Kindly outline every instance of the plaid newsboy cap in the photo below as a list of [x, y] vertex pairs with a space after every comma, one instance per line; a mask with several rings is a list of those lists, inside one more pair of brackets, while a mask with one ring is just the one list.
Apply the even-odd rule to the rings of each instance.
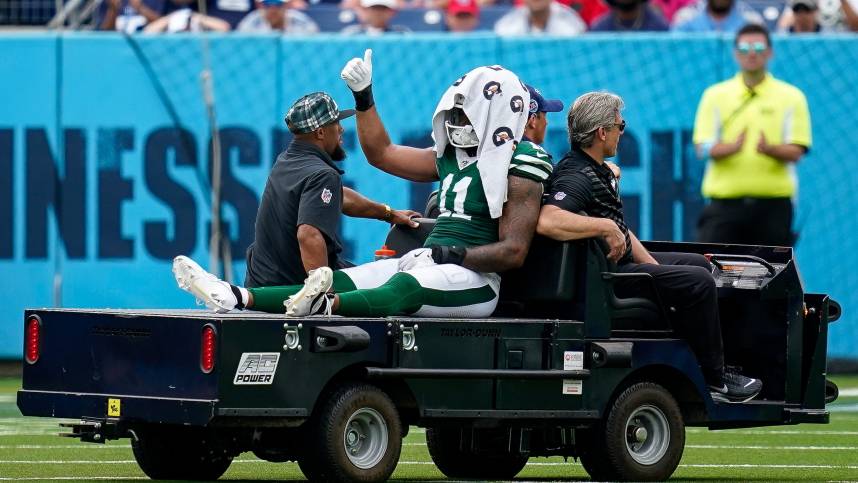
[[325, 92], [315, 92], [299, 98], [290, 108], [285, 117], [286, 124], [290, 131], [296, 134], [312, 132], [323, 126], [349, 117], [356, 113], [352, 109], [339, 111], [336, 102]]

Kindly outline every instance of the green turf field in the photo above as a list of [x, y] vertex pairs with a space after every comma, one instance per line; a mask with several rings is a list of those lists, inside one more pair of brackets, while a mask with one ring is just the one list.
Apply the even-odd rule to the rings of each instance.
[[[858, 481], [858, 376], [832, 377], [844, 393], [829, 409], [833, 412], [829, 425], [805, 425], [715, 432], [697, 428], [688, 428], [686, 449], [681, 463], [674, 476], [674, 480], [739, 481], [765, 480], [774, 481]], [[16, 379], [0, 379], [0, 480], [79, 481], [107, 480], [112, 481], [147, 479], [135, 463], [127, 440], [114, 441], [105, 445], [81, 443], [76, 440], [56, 437], [58, 420], [21, 417], [15, 405], [14, 395], [21, 382]], [[413, 427], [404, 444], [401, 459], [393, 478], [407, 480], [442, 480], [443, 476], [433, 465], [426, 449], [423, 431]], [[291, 480], [304, 478], [295, 463], [266, 463], [248, 453], [237, 458], [222, 479], [235, 480]], [[529, 480], [587, 480], [587, 475], [579, 464], [559, 458], [533, 458], [517, 478]]]

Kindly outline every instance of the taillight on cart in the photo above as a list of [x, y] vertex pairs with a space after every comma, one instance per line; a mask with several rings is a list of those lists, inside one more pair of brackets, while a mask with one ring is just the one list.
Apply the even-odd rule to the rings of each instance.
[[210, 325], [207, 325], [203, 327], [201, 339], [201, 368], [204, 373], [210, 373], [214, 369], [216, 354], [216, 333], [214, 327]]
[[41, 336], [42, 326], [40, 318], [36, 315], [32, 315], [27, 319], [25, 331], [25, 355], [26, 361], [30, 364], [34, 364], [39, 358], [40, 354]]

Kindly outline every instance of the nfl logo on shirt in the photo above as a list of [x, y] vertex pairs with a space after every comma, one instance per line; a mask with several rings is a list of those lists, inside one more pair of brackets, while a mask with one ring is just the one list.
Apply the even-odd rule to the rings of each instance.
[[332, 198], [332, 193], [329, 189], [325, 188], [324, 188], [321, 194], [321, 198], [322, 200], [325, 204], [329, 204]]

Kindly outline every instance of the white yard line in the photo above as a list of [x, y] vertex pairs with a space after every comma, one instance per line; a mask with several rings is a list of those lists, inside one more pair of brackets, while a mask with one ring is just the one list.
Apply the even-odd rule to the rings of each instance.
[[56, 418], [52, 418], [48, 419], [43, 417], [32, 417], [18, 416], [16, 417], [4, 417], [0, 418], [0, 423], [21, 423], [25, 422], [32, 423], [38, 423], [40, 422], [44, 424], [49, 423], [55, 424], [61, 422], [75, 422], [80, 421], [76, 419]]
[[[813, 446], [793, 445], [778, 446], [764, 445], [713, 445], [687, 444], [685, 448], [704, 449], [748, 449], [781, 450], [819, 450], [823, 451], [828, 450], [836, 451], [853, 450], [858, 450], [858, 446], [831, 446], [817, 445]], [[118, 449], [127, 449], [132, 446], [129, 444], [112, 444], [108, 445], [85, 443], [77, 443], [79, 444], [57, 445], [44, 445], [32, 444], [10, 445], [0, 445], [0, 449], [91, 449], [95, 450]], [[403, 442], [401, 446], [426, 447], [426, 442]]]
[[[858, 446], [778, 446], [756, 445], [702, 445], [688, 444], [684, 447], [691, 449], [745, 449], [749, 450], [808, 451], [858, 451]], [[125, 450], [131, 448], [131, 445], [106, 445], [82, 443], [75, 445], [0, 445], [0, 450], [10, 450], [14, 449], [19, 450], [28, 449], [43, 450], [64, 449], [87, 450]], [[416, 447], [426, 447], [426, 443], [403, 443], [403, 446]]]
[[687, 428], [686, 431], [690, 433], [703, 433], [717, 435], [730, 435], [743, 434], [766, 435], [782, 434], [797, 435], [858, 435], [858, 431], [837, 431], [833, 430], [829, 431], [821, 430], [759, 430], [741, 429], [725, 430], [711, 431], [705, 428]]
[[115, 480], [119, 479], [124, 480], [148, 480], [149, 478], [145, 476], [76, 476], [72, 477], [18, 477], [12, 478], [4, 477], [0, 477], [0, 481], [55, 481], [72, 480], [82, 481], [99, 480]]
[[[858, 445], [854, 446], [779, 446], [757, 445], [704, 445], [686, 444], [685, 447], [695, 449], [747, 449], [770, 450], [820, 451], [858, 451]], [[403, 446], [426, 446], [426, 442], [410, 442], [408, 443], [403, 443]]]
[[844, 404], [840, 405], [838, 404], [834, 404], [827, 407], [828, 412], [843, 413], [849, 413], [858, 412], [858, 404]]
[[23, 422], [21, 421], [50, 423], [55, 422], [57, 423], [62, 422], [79, 422], [80, 418], [64, 418], [48, 416], [27, 416], [19, 415], [17, 416], [4, 417], [0, 418], [0, 422]]
[[78, 443], [80, 444], [68, 445], [0, 445], [0, 449], [75, 449], [79, 450], [84, 449], [92, 449], [96, 450], [111, 449], [127, 449], [131, 447], [131, 444], [119, 445], [115, 444], [109, 445], [85, 443]]
[[[682, 464], [678, 467], [699, 468], [759, 468], [782, 469], [858, 469], [858, 465], [814, 465], [792, 464], [770, 465], [772, 464]], [[577, 463], [555, 462], [529, 462], [526, 466], [567, 466], [578, 465]], [[431, 462], [410, 461], [400, 461], [399, 465], [435, 465]]]
[[31, 461], [27, 460], [0, 460], [0, 464], [30, 464], [39, 465], [43, 464], [47, 465], [62, 464], [127, 464], [136, 463], [136, 460], [40, 460], [42, 461], [36, 460]]
[[776, 446], [754, 445], [696, 445], [688, 444], [684, 447], [695, 449], [740, 449], [763, 450], [781, 450], [816, 451], [858, 451], [858, 446]]
[[[39, 464], [52, 465], [79, 464], [109, 464], [113, 465], [128, 464], [137, 464], [136, 460], [131, 459], [129, 460], [45, 460], [41, 461], [35, 460], [0, 460], [0, 464], [26, 464], [41, 465]], [[268, 463], [266, 461], [255, 459], [238, 459], [233, 461], [233, 463]]]
[[858, 396], [858, 388], [851, 388], [847, 389], [843, 389], [839, 390], [839, 394], [840, 396], [851, 397]]
[[0, 428], [0, 437], [7, 436], [49, 436], [54, 435], [54, 436], [58, 435], [59, 431], [45, 432], [31, 432], [23, 431], [25, 432], [17, 431], [5, 431]]
[[[802, 435], [825, 436], [854, 436], [858, 435], [858, 431], [838, 431], [834, 430], [830, 431], [818, 430], [752, 430], [742, 429], [711, 431], [704, 428], [686, 428], [687, 433], [722, 435], [728, 436], [737, 434], [746, 435]], [[59, 434], [62, 428], [50, 426], [41, 431], [34, 431], [32, 425], [21, 424], [21, 428], [29, 431], [22, 431], [2, 426], [0, 426], [0, 437], [5, 436], [38, 436], [55, 435]], [[412, 430], [412, 433], [417, 432]]]
[[[688, 444], [684, 447], [692, 449], [736, 449], [759, 450], [783, 450], [806, 451], [858, 451], [858, 446], [779, 446], [757, 445], [702, 445]], [[128, 444], [122, 445], [105, 445], [97, 444], [81, 443], [74, 445], [0, 445], [0, 450], [19, 449], [43, 449], [47, 450], [58, 449], [93, 450], [110, 450], [114, 449], [121, 450], [129, 449], [132, 446]], [[421, 442], [407, 442], [402, 444], [403, 446], [416, 447], [425, 447], [427, 443]]]
[[68, 476], [62, 477], [18, 477], [12, 478], [4, 477], [0, 477], [0, 481], [47, 481], [54, 480], [58, 481], [69, 480], [85, 481], [96, 480], [127, 480], [131, 479], [136, 480], [148, 480], [149, 478], [145, 476]]
[[778, 465], [764, 464], [681, 464], [680, 467], [697, 468], [758, 468], [781, 469], [858, 469], [858, 465], [817, 465], [795, 464], [782, 464]]

